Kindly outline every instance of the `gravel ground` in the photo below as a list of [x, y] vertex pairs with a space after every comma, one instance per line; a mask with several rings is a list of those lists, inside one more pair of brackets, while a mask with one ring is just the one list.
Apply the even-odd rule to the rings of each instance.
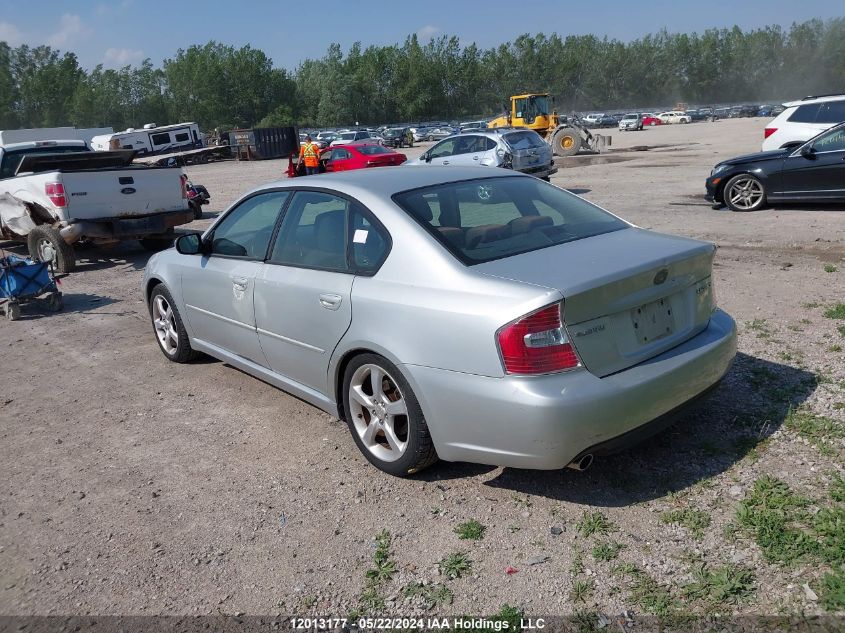
[[[27, 309], [23, 321], [0, 323], [3, 375], [0, 407], [0, 614], [347, 614], [368, 600], [387, 615], [406, 615], [440, 599], [429, 614], [494, 613], [505, 603], [535, 614], [609, 613], [669, 613], [676, 608], [700, 613], [805, 614], [823, 613], [821, 578], [831, 567], [810, 558], [789, 564], [773, 562], [749, 532], [737, 529], [737, 507], [763, 474], [780, 478], [818, 507], [825, 506], [829, 486], [842, 471], [845, 408], [845, 323], [822, 315], [845, 294], [845, 208], [781, 208], [746, 214], [712, 210], [702, 199], [704, 179], [718, 159], [759, 150], [765, 120], [743, 119], [617, 133], [610, 154], [566, 159], [552, 181], [644, 227], [718, 242], [716, 270], [718, 301], [739, 323], [739, 357], [722, 386], [669, 430], [627, 453], [597, 461], [590, 471], [535, 472], [444, 462], [406, 481], [385, 476], [365, 462], [342, 424], [316, 409], [222, 363], [208, 359], [184, 366], [168, 363], [156, 347], [138, 286], [147, 255], [132, 243], [113, 250], [83, 250], [80, 271], [63, 281], [67, 309], [57, 315]], [[283, 161], [190, 166], [190, 178], [207, 186], [214, 198], [198, 229], [249, 187], [283, 176]], [[717, 597], [688, 590], [700, 568], [748, 570], [751, 576]], [[380, 582], [367, 582], [382, 529], [390, 533], [389, 557], [397, 567]], [[441, 573], [438, 562], [459, 551], [472, 563], [457, 579]], [[460, 540], [455, 526], [475, 518], [485, 527], [482, 540]], [[666, 522], [682, 515], [701, 519], [697, 529]], [[822, 423], [821, 430], [796, 424], [796, 411]], [[426, 583], [421, 596], [405, 598], [408, 583]]]

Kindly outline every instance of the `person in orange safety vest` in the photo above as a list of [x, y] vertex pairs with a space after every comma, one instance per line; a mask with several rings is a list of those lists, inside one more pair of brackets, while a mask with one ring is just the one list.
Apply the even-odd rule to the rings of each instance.
[[305, 142], [300, 149], [300, 161], [304, 161], [306, 173], [306, 175], [311, 175], [319, 173], [320, 148], [313, 142], [310, 136], [306, 136]]

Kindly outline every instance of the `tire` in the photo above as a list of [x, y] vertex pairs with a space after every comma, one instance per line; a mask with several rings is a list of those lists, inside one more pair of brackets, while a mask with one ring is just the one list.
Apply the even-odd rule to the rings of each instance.
[[19, 303], [6, 303], [5, 312], [5, 316], [8, 321], [15, 321], [19, 319], [21, 315], [21, 309]]
[[47, 309], [52, 312], [57, 312], [63, 310], [63, 298], [61, 292], [55, 292], [50, 294], [47, 300]]
[[545, 176], [540, 179], [544, 181], [550, 183], [550, 176]]
[[186, 363], [197, 357], [199, 353], [191, 348], [186, 331], [171, 294], [163, 284], [158, 284], [153, 290], [150, 296], [149, 306], [151, 321], [158, 345], [162, 352], [168, 360], [178, 363]]
[[201, 219], [202, 215], [202, 205], [199, 203], [192, 200], [188, 202], [193, 212], [193, 216], [195, 220]]
[[766, 205], [766, 196], [765, 187], [759, 179], [749, 174], [740, 174], [731, 178], [724, 187], [722, 196], [724, 203], [734, 212], [750, 212], [759, 210]]
[[561, 156], [571, 156], [577, 154], [582, 145], [582, 139], [579, 133], [575, 128], [565, 127], [557, 130], [552, 137], [552, 144], [553, 154]]
[[[386, 473], [402, 477], [416, 473], [436, 462], [438, 458], [420, 406], [409, 384], [393, 363], [378, 355], [368, 353], [356, 356], [345, 369], [343, 380], [343, 405], [346, 420], [355, 443], [369, 462]], [[373, 388], [373, 377], [381, 375], [380, 388]], [[378, 390], [381, 397], [373, 398]], [[353, 398], [353, 390], [357, 395]]]
[[652, 127], [657, 125], [658, 124], [654, 121], [652, 121], [648, 124], [651, 126], [652, 126]]
[[146, 250], [152, 252], [156, 252], [164, 250], [174, 245], [175, 236], [172, 238], [145, 238], [139, 239], [140, 245]]
[[40, 225], [33, 228], [27, 236], [27, 244], [31, 259], [51, 263], [59, 273], [67, 273], [73, 271], [76, 267], [76, 259], [73, 247], [65, 242], [57, 229], [44, 225]]

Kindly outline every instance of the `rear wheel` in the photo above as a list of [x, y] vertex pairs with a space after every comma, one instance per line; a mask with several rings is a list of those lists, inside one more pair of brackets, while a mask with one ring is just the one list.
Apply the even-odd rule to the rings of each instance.
[[552, 145], [553, 153], [562, 156], [571, 156], [577, 154], [582, 145], [582, 139], [576, 128], [567, 127], [557, 130], [554, 134], [552, 140]]
[[63, 273], [71, 272], [76, 266], [75, 253], [72, 246], [66, 243], [57, 229], [44, 225], [40, 225], [33, 228], [27, 236], [27, 243], [29, 252], [32, 259], [52, 264], [58, 272]]
[[381, 470], [396, 476], [403, 476], [415, 473], [432, 464], [438, 459], [420, 406], [410, 386], [396, 367], [389, 360], [374, 354], [363, 354], [354, 358], [344, 372], [343, 401], [345, 416], [354, 440], [368, 461]]
[[723, 200], [731, 210], [739, 212], [745, 212], [756, 211], [765, 206], [766, 200], [766, 195], [764, 186], [760, 180], [749, 174], [740, 174], [730, 179], [725, 186], [723, 194]]

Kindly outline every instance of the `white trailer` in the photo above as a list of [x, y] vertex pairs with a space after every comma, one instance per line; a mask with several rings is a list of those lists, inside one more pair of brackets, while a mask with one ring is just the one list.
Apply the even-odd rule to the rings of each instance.
[[99, 135], [94, 137], [91, 142], [92, 148], [96, 151], [111, 151], [123, 149], [135, 150], [137, 156], [170, 153], [194, 149], [203, 148], [203, 137], [197, 124], [193, 122], [188, 122], [166, 126], [157, 126], [153, 123], [147, 124], [140, 130], [131, 127], [122, 132]]

